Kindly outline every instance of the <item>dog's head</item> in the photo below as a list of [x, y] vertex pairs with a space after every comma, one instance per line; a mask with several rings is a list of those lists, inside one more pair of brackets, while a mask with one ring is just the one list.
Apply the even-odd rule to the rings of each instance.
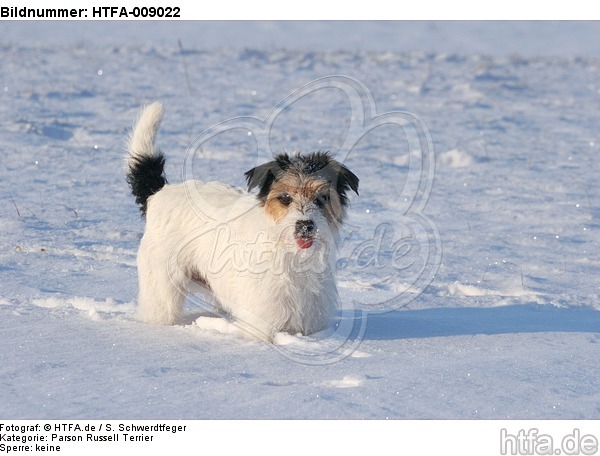
[[336, 161], [327, 152], [315, 152], [306, 155], [296, 154], [292, 156], [281, 154], [275, 156], [274, 160], [254, 168], [245, 173], [249, 191], [258, 187], [258, 198], [264, 206], [266, 214], [277, 223], [294, 223], [294, 237], [299, 248], [307, 248], [311, 246], [320, 229], [319, 224], [326, 220], [330, 229], [337, 230], [344, 220], [348, 203], [347, 191], [352, 190], [358, 194], [358, 177], [342, 164]]

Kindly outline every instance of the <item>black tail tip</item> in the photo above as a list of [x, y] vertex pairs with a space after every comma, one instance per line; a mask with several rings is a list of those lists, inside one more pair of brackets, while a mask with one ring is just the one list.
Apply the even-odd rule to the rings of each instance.
[[129, 164], [129, 168], [126, 179], [130, 187], [132, 193], [136, 198], [135, 202], [139, 205], [142, 216], [146, 216], [148, 198], [156, 193], [160, 190], [168, 183], [164, 173], [165, 159], [163, 153], [159, 153], [151, 156], [134, 156], [130, 158]]

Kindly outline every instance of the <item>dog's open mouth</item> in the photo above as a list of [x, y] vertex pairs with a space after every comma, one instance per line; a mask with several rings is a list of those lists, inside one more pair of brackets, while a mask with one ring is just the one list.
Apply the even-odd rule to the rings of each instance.
[[312, 238], [299, 237], [295, 237], [295, 239], [297, 246], [301, 249], [306, 249], [311, 247], [313, 243], [314, 239]]

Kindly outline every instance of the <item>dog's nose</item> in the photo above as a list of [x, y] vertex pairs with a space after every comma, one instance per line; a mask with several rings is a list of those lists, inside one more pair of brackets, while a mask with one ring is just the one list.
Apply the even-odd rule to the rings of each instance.
[[310, 238], [314, 236], [315, 226], [314, 222], [311, 220], [298, 220], [295, 225], [295, 233], [296, 237], [303, 238]]

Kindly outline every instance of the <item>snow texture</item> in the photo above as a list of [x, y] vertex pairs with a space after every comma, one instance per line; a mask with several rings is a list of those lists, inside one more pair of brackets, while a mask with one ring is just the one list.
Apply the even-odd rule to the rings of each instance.
[[[600, 357], [600, 192], [598, 186], [600, 72], [598, 23], [367, 23], [359, 25], [360, 42], [349, 23], [278, 23], [8, 23], [0, 40], [0, 419], [397, 418], [600, 419], [598, 364]], [[344, 163], [361, 178], [360, 197], [353, 196], [338, 268], [342, 307], [336, 329], [307, 337], [279, 333], [274, 345], [243, 339], [234, 324], [206, 313], [200, 298], [189, 299], [185, 324], [164, 328], [135, 321], [136, 278], [135, 255], [144, 226], [124, 178], [124, 142], [140, 106], [153, 99], [165, 103], [166, 115], [157, 141], [167, 158], [166, 173], [171, 183], [190, 176], [243, 186], [243, 172], [282, 149], [349, 151]], [[436, 150], [414, 148], [410, 126], [382, 125], [352, 139], [357, 110], [344, 91], [354, 80], [370, 90], [377, 113], [410, 112], [421, 118]], [[210, 127], [238, 115], [270, 120], [268, 142], [242, 129], [229, 130], [201, 143], [197, 137]], [[306, 92], [272, 116], [273, 106], [309, 82], [331, 75], [331, 87]]]

